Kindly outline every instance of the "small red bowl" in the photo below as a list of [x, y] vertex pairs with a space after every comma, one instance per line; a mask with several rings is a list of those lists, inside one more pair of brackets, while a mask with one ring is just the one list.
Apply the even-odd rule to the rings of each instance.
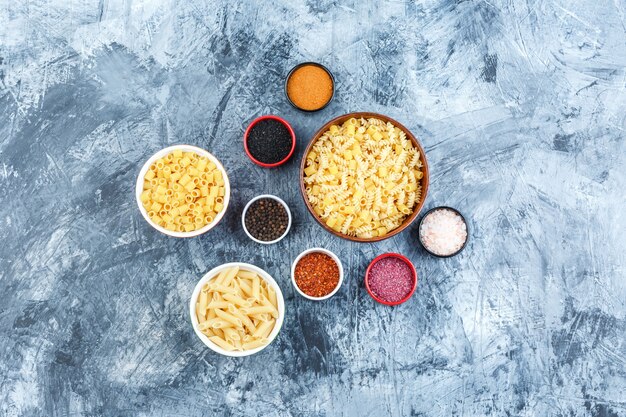
[[[272, 168], [277, 167], [287, 162], [293, 154], [295, 150], [296, 144], [296, 138], [295, 133], [289, 123], [281, 117], [273, 115], [265, 115], [257, 118], [250, 123], [245, 132], [243, 140], [244, 144], [244, 148], [247, 155], [251, 160], [251, 161], [260, 166], [266, 168]], [[278, 162], [270, 164], [264, 163], [254, 158], [250, 152], [248, 148], [247, 139], [251, 128], [259, 122], [266, 119], [270, 119], [278, 121], [286, 126], [291, 135], [292, 141], [292, 146], [290, 151], [288, 155], [282, 160]]]
[[[382, 304], [392, 306], [401, 304], [405, 302], [412, 296], [416, 289], [417, 285], [418, 277], [414, 266], [410, 260], [404, 256], [397, 253], [386, 253], [380, 255], [373, 260], [369, 265], [366, 271], [365, 278], [365, 286], [370, 296], [376, 301]], [[375, 295], [371, 289], [369, 285], [369, 274], [372, 267], [379, 261], [384, 258], [388, 258], [393, 257], [398, 259], [402, 261], [409, 266], [412, 274], [413, 282], [413, 286], [409, 293], [402, 299], [398, 301], [392, 302], [384, 300]]]

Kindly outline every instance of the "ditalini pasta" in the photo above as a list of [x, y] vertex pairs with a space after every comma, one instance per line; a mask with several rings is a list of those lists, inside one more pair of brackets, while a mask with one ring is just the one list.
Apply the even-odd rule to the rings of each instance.
[[221, 172], [213, 162], [193, 152], [184, 152], [180, 150], [176, 150], [159, 159], [152, 164], [145, 176], [141, 201], [148, 214], [149, 218], [155, 223], [169, 230], [181, 232], [190, 232], [211, 224], [224, 207], [225, 183]]
[[222, 271], [206, 283], [201, 290], [196, 303], [196, 314], [198, 321], [198, 329], [214, 343], [227, 351], [241, 351], [253, 349], [269, 343], [268, 337], [274, 328], [278, 315], [278, 307], [276, 293], [273, 287], [253, 271], [245, 270], [238, 267], [232, 267]]
[[316, 142], [306, 157], [304, 176], [307, 198], [317, 215], [322, 218], [326, 225], [339, 233], [364, 238], [383, 236], [401, 225], [406, 217], [412, 213], [421, 195], [422, 164], [419, 152], [403, 131], [394, 125], [375, 118], [365, 119], [352, 118], [340, 125], [332, 125]]

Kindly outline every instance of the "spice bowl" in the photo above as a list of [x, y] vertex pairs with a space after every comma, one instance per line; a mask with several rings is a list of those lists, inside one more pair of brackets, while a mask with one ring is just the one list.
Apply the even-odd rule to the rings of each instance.
[[[329, 250], [322, 248], [311, 248], [304, 251], [297, 256], [293, 262], [291, 268], [291, 278], [293, 286], [295, 289], [301, 296], [310, 300], [319, 301], [327, 299], [331, 297], [338, 292], [343, 282], [344, 272], [342, 264], [338, 256]], [[313, 296], [306, 293], [297, 285], [296, 268], [302, 259], [309, 254], [321, 254], [326, 255], [332, 259], [338, 268], [338, 280], [333, 290], [327, 294], [319, 297]]]
[[[166, 147], [157, 152], [147, 160], [138, 174], [136, 182], [136, 201], [140, 211], [145, 220], [154, 228], [163, 234], [174, 237], [183, 238], [198, 236], [207, 232], [216, 226], [224, 216], [228, 208], [230, 197], [230, 183], [225, 169], [219, 160], [211, 153], [201, 148], [195, 146], [183, 144]], [[215, 217], [211, 223], [201, 228], [187, 232], [183, 231], [175, 231], [167, 229], [155, 223], [150, 217], [147, 210], [142, 203], [141, 196], [144, 189], [144, 179], [151, 166], [158, 160], [175, 151], [192, 152], [206, 158], [211, 162], [215, 164], [217, 170], [221, 173], [224, 183], [223, 208]]]
[[[296, 136], [294, 131], [290, 124], [284, 119], [275, 115], [264, 115], [255, 119], [250, 123], [245, 131], [243, 139], [245, 152], [252, 162], [264, 168], [273, 168], [285, 164], [291, 157], [295, 151], [296, 143]], [[278, 136], [282, 139], [280, 143], [276, 142]], [[250, 140], [258, 138], [253, 144]]]
[[[335, 91], [335, 79], [332, 73], [328, 68], [321, 64], [316, 62], [303, 62], [293, 67], [289, 72], [286, 78], [284, 87], [285, 95], [289, 103], [295, 108], [301, 111], [311, 113], [319, 111], [328, 106], [334, 97]], [[305, 107], [304, 103], [299, 102], [305, 98], [312, 102]]]
[[395, 253], [385, 253], [375, 258], [369, 265], [366, 271], [365, 278], [365, 287], [370, 296], [376, 301], [385, 305], [392, 306], [401, 304], [409, 300], [415, 291], [417, 286], [418, 277], [414, 266], [410, 260], [401, 254]]
[[[292, 216], [288, 205], [280, 198], [274, 195], [268, 194], [264, 194], [255, 197], [248, 202], [244, 208], [241, 219], [244, 232], [254, 242], [267, 245], [276, 243], [283, 239], [289, 232], [292, 224]], [[284, 208], [286, 215], [286, 228], [279, 236], [269, 240], [262, 240], [260, 235], [255, 237], [254, 230], [251, 230], [246, 224], [246, 217], [249, 212], [252, 213], [251, 209], [254, 203], [264, 199], [268, 200], [272, 200]]]
[[[427, 211], [421, 219], [418, 226], [418, 238], [421, 245], [427, 253], [439, 258], [448, 258], [456, 255], [463, 251], [466, 246], [469, 239], [469, 226], [464, 216], [455, 208], [447, 206], [437, 206]], [[460, 228], [459, 232], [462, 235], [458, 236], [453, 235], [449, 238], [456, 238], [457, 240], [464, 235], [464, 239], [461, 244], [457, 243], [455, 247], [458, 248], [448, 252], [436, 251], [427, 242], [424, 233], [431, 215], [432, 215], [441, 210], [450, 212], [457, 216], [456, 221], [456, 226]], [[449, 230], [445, 230], [439, 231], [439, 234], [444, 234], [441, 232], [447, 232], [452, 233], [451, 226], [448, 226]]]

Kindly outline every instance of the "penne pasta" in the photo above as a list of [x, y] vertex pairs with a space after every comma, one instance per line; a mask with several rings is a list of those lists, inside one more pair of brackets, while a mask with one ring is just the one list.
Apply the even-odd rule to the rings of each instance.
[[224, 269], [209, 280], [201, 289], [196, 302], [197, 329], [206, 336], [212, 343], [228, 351], [239, 351], [259, 348], [267, 344], [278, 317], [277, 298], [276, 290], [269, 283], [254, 272], [234, 267]]
[[243, 292], [247, 297], [252, 297], [253, 291], [252, 293], [252, 288], [251, 281], [244, 279], [239, 278], [238, 280], [239, 286]]
[[238, 333], [236, 329], [232, 328], [225, 328], [224, 331], [225, 339], [228, 340], [241, 340], [240, 334]]
[[201, 330], [210, 329], [208, 328], [215, 329], [223, 329], [229, 327], [233, 327], [236, 325], [235, 324], [217, 317], [215, 317], [200, 324], [199, 327]]
[[220, 347], [228, 351], [233, 351], [235, 350], [235, 346], [231, 344], [221, 337], [219, 336], [213, 336], [208, 339]]
[[228, 294], [224, 294], [223, 298], [228, 301], [229, 301], [234, 304], [243, 307], [250, 307], [253, 305], [250, 301], [242, 299], [239, 295]]
[[267, 326], [264, 330], [264, 332], [260, 334], [260, 338], [264, 339], [268, 338], [271, 331], [275, 325], [275, 320], [271, 320], [270, 322], [271, 324]]
[[244, 314], [238, 309], [233, 308], [228, 311], [234, 316], [240, 319], [245, 327], [249, 329], [251, 333], [252, 332], [256, 331], [256, 327], [252, 321], [249, 315], [245, 314]]
[[235, 268], [230, 268], [224, 277], [221, 283], [223, 286], [227, 287], [229, 286], [239, 270], [239, 267], [233, 267]]
[[250, 280], [254, 279], [257, 275], [255, 272], [243, 270], [239, 270], [237, 274], [237, 276], [243, 279]]
[[257, 300], [261, 299], [260, 298], [260, 281], [259, 277], [255, 275], [255, 276], [252, 280], [252, 297], [253, 297]]
[[199, 297], [197, 305], [198, 311], [204, 316], [206, 316], [206, 311], [208, 303], [208, 294], [205, 292], [201, 291]]
[[202, 310], [199, 303], [197, 303], [196, 306], [196, 314], [198, 318], [198, 321], [201, 323], [207, 320], [206, 313], [206, 309]]
[[267, 330], [268, 330], [273, 326], [274, 322], [273, 320], [271, 321], [266, 321], [261, 324], [257, 327], [257, 330], [251, 335], [255, 338], [262, 338], [266, 331]]
[[236, 290], [235, 289], [231, 287], [227, 287], [223, 285], [213, 283], [215, 284], [210, 284], [210, 288], [214, 291], [216, 291], [222, 293], [222, 294], [227, 293], [235, 294]]
[[261, 339], [266, 338], [272, 328], [276, 322], [275, 320], [269, 320], [260, 325], [256, 330], [252, 336], [258, 339]]
[[270, 315], [267, 314], [269, 313], [260, 313], [262, 314], [257, 314], [249, 316], [250, 317], [252, 318], [253, 322], [256, 321], [257, 323], [260, 322], [266, 322], [270, 320]]
[[242, 349], [247, 350], [254, 349], [265, 345], [268, 343], [268, 339], [255, 339], [253, 340], [242, 344]]
[[[209, 309], [228, 309], [228, 307], [230, 303], [227, 301], [216, 301], [214, 300], [210, 302], [207, 307]], [[214, 310], [213, 313], [215, 313]]]
[[266, 307], [270, 308], [271, 310], [269, 313], [273, 316], [271, 317], [277, 318], [278, 316], [278, 311], [276, 307], [268, 300], [266, 296], [262, 296], [261, 304]]
[[[214, 284], [221, 284], [228, 273], [228, 270], [222, 270], [218, 275], [212, 282]], [[205, 285], [209, 286], [210, 284], [208, 283]]]
[[230, 323], [236, 327], [242, 327], [243, 324], [241, 319], [235, 316], [220, 309], [215, 309], [215, 314], [216, 312], [217, 317], [221, 318], [226, 321]]
[[202, 333], [209, 337], [213, 336], [215, 335], [214, 330], [215, 329], [210, 328], [206, 328], [208, 329], [201, 330]]
[[267, 297], [271, 304], [277, 309], [278, 303], [277, 305], [277, 300], [276, 291], [270, 286], [268, 286], [267, 291]]
[[265, 306], [244, 307], [240, 309], [244, 314], [251, 315], [263, 313], [272, 313], [274, 312], [274, 308], [273, 306], [269, 306], [263, 305]]
[[211, 321], [211, 325], [210, 327], [214, 329], [220, 329], [225, 330], [226, 328], [233, 327], [235, 324], [228, 321], [222, 320], [216, 317], [216, 318], [212, 319]]

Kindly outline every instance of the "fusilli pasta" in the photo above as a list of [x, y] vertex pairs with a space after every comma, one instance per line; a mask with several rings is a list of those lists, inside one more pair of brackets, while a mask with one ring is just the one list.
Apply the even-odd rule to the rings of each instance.
[[421, 195], [421, 187], [418, 181], [422, 178], [420, 154], [402, 130], [390, 123], [374, 118], [353, 119], [346, 120], [342, 125], [332, 125], [316, 142], [307, 156], [304, 180], [309, 203], [327, 226], [342, 234], [366, 238], [382, 236], [399, 227], [413, 210]]

